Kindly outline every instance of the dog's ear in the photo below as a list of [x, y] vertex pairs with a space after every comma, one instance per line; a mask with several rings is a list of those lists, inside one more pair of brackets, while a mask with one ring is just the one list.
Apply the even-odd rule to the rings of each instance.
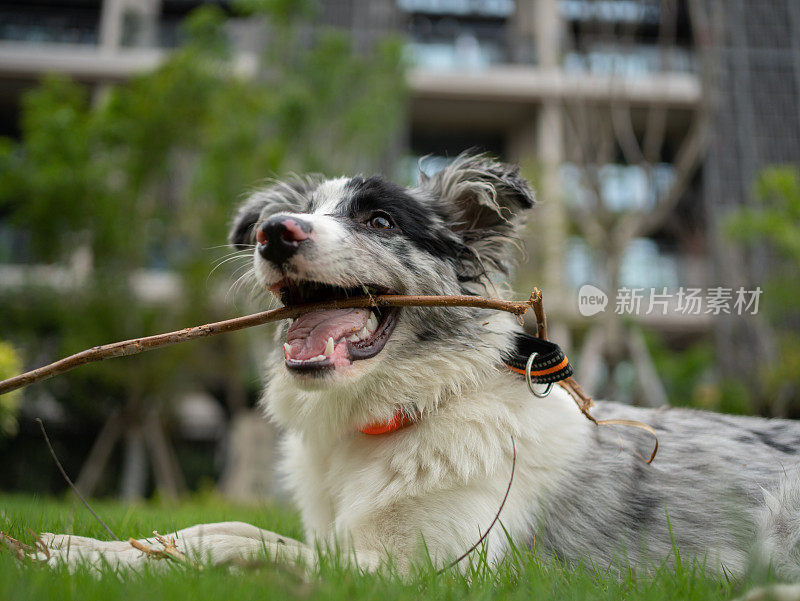
[[431, 178], [423, 175], [419, 186], [428, 190], [434, 197], [440, 210], [451, 223], [454, 230], [483, 230], [497, 228], [505, 231], [518, 225], [524, 212], [534, 206], [535, 196], [530, 184], [519, 174], [519, 167], [510, 165], [493, 160], [486, 155], [475, 155], [463, 154]]
[[301, 212], [306, 209], [310, 200], [310, 194], [319, 184], [321, 176], [311, 175], [304, 178], [296, 178], [286, 181], [279, 181], [267, 188], [257, 191], [250, 196], [238, 210], [234, 217], [229, 235], [229, 244], [238, 249], [244, 249], [255, 245], [255, 226], [268, 214], [284, 211], [289, 212]]
[[508, 273], [510, 266], [508, 245], [514, 240], [518, 228], [524, 221], [526, 211], [534, 206], [535, 194], [528, 182], [519, 174], [519, 167], [498, 162], [485, 155], [463, 154], [432, 177], [422, 176], [419, 187], [432, 197], [438, 211], [453, 231], [459, 235], [478, 261], [482, 270], [488, 267], [487, 262], [504, 273]]
[[260, 219], [261, 212], [268, 202], [257, 193], [247, 200], [238, 210], [234, 217], [228, 239], [230, 244], [237, 249], [245, 249], [255, 244], [255, 235], [254, 228]]

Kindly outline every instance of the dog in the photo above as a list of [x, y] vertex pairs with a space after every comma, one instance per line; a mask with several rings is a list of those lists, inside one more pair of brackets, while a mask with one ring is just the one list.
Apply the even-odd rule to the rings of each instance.
[[[499, 561], [514, 543], [569, 563], [616, 564], [645, 570], [675, 559], [676, 550], [718, 573], [741, 574], [755, 565], [770, 565], [781, 577], [800, 577], [800, 424], [787, 420], [727, 416], [687, 409], [642, 409], [612, 402], [597, 402], [596, 417], [634, 419], [653, 426], [661, 448], [652, 465], [641, 459], [651, 441], [639, 430], [599, 427], [584, 417], [566, 392], [557, 386], [543, 399], [531, 395], [524, 378], [506, 367], [501, 359], [523, 328], [511, 314], [466, 306], [324, 310], [308, 313], [279, 328], [261, 406], [284, 433], [281, 470], [302, 516], [308, 546], [244, 523], [200, 525], [177, 533], [180, 549], [198, 548], [218, 561], [249, 551], [287, 552], [313, 565], [318, 547], [346, 548], [359, 566], [373, 571], [388, 562], [406, 572], [422, 557], [443, 568], [482, 539], [489, 561]], [[236, 213], [229, 241], [235, 248], [252, 251], [254, 279], [285, 305], [377, 294], [509, 296], [508, 282], [520, 228], [534, 203], [534, 192], [518, 170], [484, 155], [464, 154], [433, 176], [421, 175], [418, 185], [406, 189], [381, 177], [296, 178], [254, 193]], [[49, 546], [76, 550], [129, 564], [137, 560], [127, 543], [99, 543], [90, 539], [46, 535]], [[501, 527], [490, 528], [500, 509]]]

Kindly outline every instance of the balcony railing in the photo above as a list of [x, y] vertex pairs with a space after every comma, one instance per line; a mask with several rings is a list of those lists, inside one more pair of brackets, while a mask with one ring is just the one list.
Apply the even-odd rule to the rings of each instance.
[[633, 77], [645, 74], [659, 72], [679, 72], [692, 73], [697, 71], [696, 55], [690, 50], [678, 47], [673, 47], [665, 50], [652, 46], [638, 44], [634, 46], [605, 44], [584, 52], [570, 51], [565, 54], [562, 63], [565, 70], [571, 72]]
[[514, 0], [397, 0], [397, 5], [400, 10], [409, 13], [416, 13], [446, 15], [471, 15], [506, 18], [512, 16], [515, 9]]
[[463, 35], [451, 42], [422, 42], [410, 41], [406, 47], [406, 56], [413, 65], [426, 68], [442, 70], [455, 69], [484, 69], [494, 64], [507, 63], [505, 49], [495, 43], [488, 42], [482, 42], [472, 36]]
[[[434, 70], [481, 70], [504, 64], [536, 64], [535, 40], [523, 40], [512, 35], [507, 2], [476, 2], [469, 0], [437, 1], [406, 0], [401, 7], [417, 11], [411, 16], [408, 31], [407, 57], [412, 65]], [[696, 58], [691, 49], [675, 46], [665, 49], [640, 41], [626, 44], [584, 39], [578, 49], [563, 49], [562, 67], [568, 72], [635, 77], [658, 72], [696, 72]], [[21, 42], [33, 45], [59, 43], [74, 45], [96, 46], [99, 42], [99, 10], [91, 11], [53, 12], [7, 8], [0, 10], [0, 40]], [[125, 15], [119, 44], [123, 48], [171, 48], [180, 42], [179, 20], [162, 16], [157, 20], [132, 13]], [[648, 14], [648, 2], [606, 1], [610, 8], [606, 12], [617, 19], [636, 14]], [[236, 46], [240, 38], [252, 39], [253, 36], [238, 36], [232, 28], [230, 37]], [[580, 2], [567, 2], [562, 5], [578, 13]], [[352, 34], [359, 39], [364, 38], [364, 32], [354, 30]], [[437, 10], [450, 11], [447, 15], [438, 14]]]
[[581, 22], [590, 21], [613, 23], [636, 24], [657, 24], [661, 17], [661, 8], [659, 0], [559, 0], [559, 10], [564, 20]]
[[26, 11], [2, 9], [0, 13], [0, 39], [5, 40], [32, 43], [46, 43], [97, 44], [99, 36], [99, 10], [97, 15], [79, 13], [73, 14], [52, 14], [45, 11]]

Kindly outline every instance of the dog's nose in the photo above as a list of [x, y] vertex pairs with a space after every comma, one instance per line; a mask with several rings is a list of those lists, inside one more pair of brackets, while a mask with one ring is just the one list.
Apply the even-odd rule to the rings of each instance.
[[260, 255], [277, 266], [281, 265], [295, 254], [302, 242], [309, 238], [312, 230], [311, 224], [296, 217], [284, 215], [276, 215], [266, 220], [256, 231], [257, 248]]

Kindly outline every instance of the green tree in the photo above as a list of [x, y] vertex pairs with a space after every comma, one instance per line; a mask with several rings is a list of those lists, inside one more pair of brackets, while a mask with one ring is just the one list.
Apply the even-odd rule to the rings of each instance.
[[[15, 434], [17, 429], [16, 413], [18, 408], [19, 399], [21, 395], [20, 390], [15, 392], [0, 396], [0, 438]], [[11, 377], [17, 374], [21, 369], [22, 364], [19, 356], [14, 347], [8, 343], [0, 341], [0, 380]]]
[[798, 415], [800, 411], [800, 348], [796, 333], [800, 324], [800, 311], [796, 302], [800, 295], [800, 280], [796, 277], [800, 266], [800, 172], [796, 166], [773, 166], [762, 171], [757, 178], [754, 189], [755, 205], [738, 210], [729, 217], [725, 226], [729, 238], [751, 247], [757, 245], [766, 247], [771, 265], [770, 277], [764, 282], [762, 300], [763, 311], [777, 337], [778, 347], [777, 360], [763, 368], [763, 376], [768, 402], [773, 413]]
[[[288, 171], [318, 171], [329, 174], [380, 169], [392, 156], [404, 115], [404, 80], [399, 43], [388, 39], [367, 53], [356, 53], [343, 33], [316, 29], [310, 39], [298, 35], [309, 13], [306, 3], [271, 1], [238, 3], [264, 26], [265, 49], [253, 71], [242, 75], [225, 31], [226, 15], [212, 5], [195, 10], [184, 25], [185, 42], [154, 71], [91, 94], [79, 84], [54, 76], [24, 98], [21, 141], [0, 140], [0, 220], [26, 236], [31, 263], [78, 264], [77, 256], [91, 257], [91, 268], [81, 280], [79, 268], [67, 272], [75, 277], [54, 290], [49, 281], [0, 292], [3, 335], [19, 345], [27, 361], [71, 353], [95, 344], [168, 330], [223, 317], [227, 308], [217, 292], [232, 279], [223, 269], [209, 277], [212, 247], [224, 245], [231, 213], [246, 187]], [[144, 444], [152, 427], [162, 428], [160, 415], [152, 421], [152, 408], [165, 406], [178, 391], [188, 386], [223, 389], [230, 404], [241, 407], [246, 370], [244, 335], [191, 346], [183, 345], [132, 359], [110, 361], [72, 372], [50, 390], [75, 412], [106, 413], [128, 445], [129, 458]], [[144, 268], [176, 276], [179, 295], [161, 301], [142, 298], [140, 281]], [[140, 495], [144, 485], [141, 475], [127, 492]], [[178, 473], [157, 483], [175, 489]], [[247, 253], [230, 257], [243, 267]]]

